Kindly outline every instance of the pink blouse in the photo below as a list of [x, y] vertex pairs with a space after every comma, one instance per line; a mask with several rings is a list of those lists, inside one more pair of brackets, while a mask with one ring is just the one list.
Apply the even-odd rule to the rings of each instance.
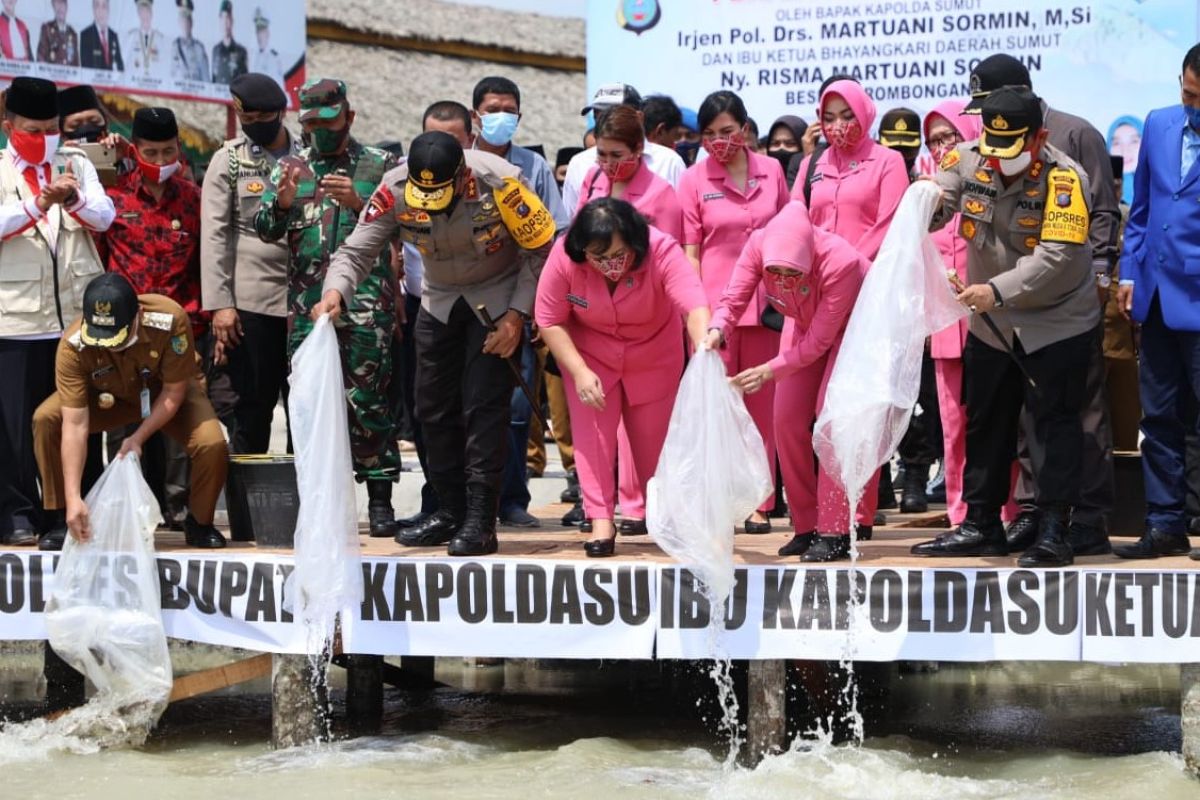
[[[657, 229], [668, 234], [678, 241], [682, 240], [682, 213], [674, 187], [664, 179], [651, 171], [643, 162], [633, 177], [627, 184], [622, 199], [634, 206]], [[597, 198], [610, 196], [612, 188], [611, 181], [597, 165], [589, 171], [583, 182], [580, 192], [580, 201], [574, 215], [589, 201]]]

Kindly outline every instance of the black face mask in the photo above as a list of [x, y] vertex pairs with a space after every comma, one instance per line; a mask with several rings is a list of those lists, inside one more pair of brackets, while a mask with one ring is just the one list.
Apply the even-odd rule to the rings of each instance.
[[79, 126], [73, 131], [65, 134], [63, 138], [91, 143], [96, 143], [108, 133], [106, 127], [97, 125], [93, 123], [87, 123]]
[[274, 142], [278, 135], [282, 126], [282, 120], [277, 120], [249, 123], [242, 125], [242, 129], [246, 136], [254, 143], [262, 147], [268, 147]]
[[766, 155], [778, 161], [786, 174], [791, 158], [800, 151], [795, 152], [782, 149], [769, 150], [766, 151]]
[[674, 149], [687, 165], [693, 164], [700, 148], [700, 142], [696, 142], [680, 141], [675, 144]]

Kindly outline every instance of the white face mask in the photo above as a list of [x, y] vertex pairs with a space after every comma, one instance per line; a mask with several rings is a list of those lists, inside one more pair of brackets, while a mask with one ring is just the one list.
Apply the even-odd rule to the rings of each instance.
[[1006, 177], [1013, 177], [1021, 174], [1026, 171], [1032, 162], [1032, 155], [1028, 150], [1011, 159], [998, 159], [998, 165], [999, 171]]

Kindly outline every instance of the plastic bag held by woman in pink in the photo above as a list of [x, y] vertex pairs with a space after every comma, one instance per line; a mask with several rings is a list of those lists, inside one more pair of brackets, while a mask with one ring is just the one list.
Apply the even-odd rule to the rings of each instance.
[[843, 557], [848, 551], [850, 522], [847, 501], [838, 481], [815, 469], [811, 425], [818, 415], [846, 325], [869, 263], [854, 248], [838, 236], [811, 225], [803, 203], [791, 202], [765, 228], [754, 233], [744, 249], [710, 326], [722, 335], [732, 330], [761, 281], [766, 287], [767, 300], [786, 317], [778, 354], [764, 365], [745, 371], [734, 379], [748, 392], [756, 391], [765, 381], [775, 380], [774, 416], [777, 448], [795, 531], [794, 539], [780, 551], [781, 555], [803, 555], [807, 561], [825, 561]]

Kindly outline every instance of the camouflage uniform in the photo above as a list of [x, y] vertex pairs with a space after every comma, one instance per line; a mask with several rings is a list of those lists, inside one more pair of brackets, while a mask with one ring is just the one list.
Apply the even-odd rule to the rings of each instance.
[[[335, 157], [322, 157], [312, 147], [302, 149], [298, 157], [312, 169], [313, 176], [300, 180], [296, 197], [288, 211], [277, 208], [275, 187], [280, 177], [281, 166], [276, 166], [255, 218], [256, 231], [264, 241], [276, 241], [286, 234], [291, 256], [288, 274], [288, 304], [294, 322], [288, 343], [290, 356], [313, 328], [309, 311], [320, 300], [323, 281], [332, 254], [354, 230], [358, 215], [338, 205], [316, 187], [320, 177], [332, 174], [350, 175], [360, 196], [368, 197], [387, 171], [396, 166], [396, 158], [386, 151], [362, 145], [351, 137], [345, 153]], [[388, 398], [388, 389], [391, 373], [391, 341], [396, 322], [396, 290], [386, 248], [366, 278], [360, 283], [336, 325], [343, 366], [349, 414], [350, 438], [357, 480], [398, 479], [400, 460]]]

